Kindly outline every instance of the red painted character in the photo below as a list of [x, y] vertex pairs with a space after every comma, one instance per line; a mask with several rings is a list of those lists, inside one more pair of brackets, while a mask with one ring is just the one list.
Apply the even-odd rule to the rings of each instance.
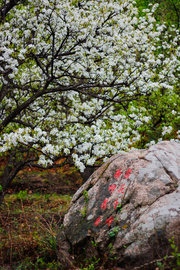
[[107, 197], [101, 205], [101, 209], [104, 209], [104, 211], [107, 207], [108, 198]]
[[126, 172], [124, 177], [127, 179], [128, 179], [131, 173], [131, 169], [128, 169], [127, 172]]
[[114, 206], [114, 208], [115, 210], [118, 205], [118, 200], [117, 198], [113, 204]]
[[101, 217], [98, 217], [94, 223], [95, 226], [98, 226], [101, 222]]
[[105, 223], [108, 225], [108, 228], [114, 220], [114, 219], [111, 215], [111, 217], [107, 219]]
[[120, 177], [121, 173], [121, 169], [118, 169], [114, 175], [114, 177], [116, 180]]
[[125, 184], [121, 185], [121, 188], [117, 191], [123, 194], [124, 192]]
[[112, 194], [116, 188], [117, 187], [116, 184], [112, 184], [109, 188], [109, 192], [111, 193], [112, 196]]

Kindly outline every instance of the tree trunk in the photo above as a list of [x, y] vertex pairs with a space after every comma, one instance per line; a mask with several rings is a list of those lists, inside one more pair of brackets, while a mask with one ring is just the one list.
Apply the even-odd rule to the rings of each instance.
[[14, 153], [11, 153], [8, 160], [2, 176], [0, 178], [0, 183], [2, 187], [2, 191], [0, 191], [0, 205], [2, 204], [3, 200], [8, 188], [12, 181], [20, 170], [28, 163], [32, 162], [30, 161], [35, 161], [38, 159], [36, 158], [28, 158], [28, 156], [25, 158], [23, 155], [19, 156], [16, 155], [16, 152], [12, 152]]

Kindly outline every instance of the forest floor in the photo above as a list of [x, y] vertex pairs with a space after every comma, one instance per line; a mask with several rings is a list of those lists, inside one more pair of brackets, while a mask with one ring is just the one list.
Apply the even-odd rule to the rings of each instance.
[[8, 193], [5, 197], [4, 201], [0, 208], [0, 233], [1, 237], [0, 246], [0, 270], [53, 269], [59, 269], [56, 256], [56, 239], [57, 233], [62, 223], [64, 214], [66, 213], [73, 194], [82, 185], [83, 181], [76, 169], [67, 165], [60, 169], [43, 171], [32, 169], [20, 171], [9, 188]]

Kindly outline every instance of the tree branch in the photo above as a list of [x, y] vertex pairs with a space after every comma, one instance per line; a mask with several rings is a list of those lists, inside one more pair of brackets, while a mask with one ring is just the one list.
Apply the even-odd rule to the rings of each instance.
[[19, 1], [20, 3], [20, 0], [10, 0], [7, 4], [5, 1], [5, 4], [1, 7], [0, 8], [0, 23], [2, 23], [4, 21], [7, 14], [12, 8], [18, 4]]

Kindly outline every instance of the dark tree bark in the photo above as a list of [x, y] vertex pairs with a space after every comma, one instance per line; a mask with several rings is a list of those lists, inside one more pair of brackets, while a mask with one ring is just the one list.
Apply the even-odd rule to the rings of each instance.
[[[5, 195], [9, 186], [14, 178], [21, 169], [24, 168], [26, 164], [37, 160], [37, 157], [31, 158], [30, 157], [24, 158], [23, 154], [18, 160], [17, 156], [15, 152], [12, 152], [10, 155], [6, 165], [3, 173], [0, 179], [0, 183], [2, 187], [2, 191], [0, 191], [0, 205], [2, 204]], [[23, 151], [24, 153], [24, 150]]]
[[88, 180], [88, 179], [93, 173], [97, 168], [98, 167], [92, 166], [87, 166], [84, 171], [84, 172], [81, 173], [82, 179], [83, 177], [84, 182]]
[[2, 23], [4, 21], [7, 14], [10, 10], [20, 2], [20, 0], [10, 0], [7, 4], [5, 0], [5, 2], [0, 8], [0, 23]]

